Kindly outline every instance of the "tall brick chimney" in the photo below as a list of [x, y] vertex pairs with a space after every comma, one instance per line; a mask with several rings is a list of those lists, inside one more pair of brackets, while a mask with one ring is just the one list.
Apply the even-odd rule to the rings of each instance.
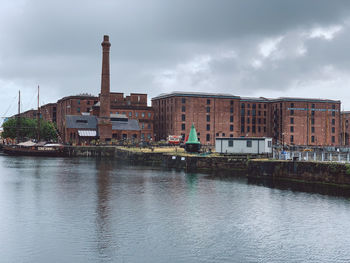
[[112, 137], [112, 125], [110, 121], [110, 74], [109, 55], [111, 43], [109, 41], [109, 36], [105, 35], [102, 43], [101, 43], [103, 51], [102, 62], [101, 88], [100, 99], [100, 109], [98, 125], [100, 140], [102, 142], [110, 141]]

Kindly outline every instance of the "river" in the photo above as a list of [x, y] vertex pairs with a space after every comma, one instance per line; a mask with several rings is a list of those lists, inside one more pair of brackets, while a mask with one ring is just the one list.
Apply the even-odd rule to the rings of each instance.
[[321, 191], [297, 190], [287, 182], [278, 186], [250, 180], [243, 177], [197, 174], [191, 174], [180, 171], [130, 165], [113, 160], [102, 160], [91, 158], [47, 158], [11, 157], [0, 155], [0, 262], [83, 262], [242, 262], [350, 262], [350, 195], [335, 190], [326, 195]]

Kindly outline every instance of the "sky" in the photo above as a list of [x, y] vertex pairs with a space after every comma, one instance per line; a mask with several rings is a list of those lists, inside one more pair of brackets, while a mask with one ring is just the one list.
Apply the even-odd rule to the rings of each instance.
[[100, 85], [103, 35], [109, 35], [111, 44], [111, 92], [146, 93], [150, 99], [164, 92], [183, 91], [226, 93], [241, 96], [328, 98], [342, 100], [342, 110], [350, 110], [350, 51], [350, 0], [295, 0], [291, 1], [271, 0], [65, 0], [0, 0], [0, 117], [11, 116], [17, 112], [18, 91], [21, 90], [21, 106], [23, 111], [36, 107], [37, 86], [40, 85], [40, 104], [55, 102], [62, 97], [84, 93], [99, 95]]

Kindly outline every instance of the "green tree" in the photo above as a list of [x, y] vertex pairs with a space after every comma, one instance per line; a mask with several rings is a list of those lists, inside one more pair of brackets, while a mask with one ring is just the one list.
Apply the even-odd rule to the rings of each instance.
[[[2, 137], [5, 138], [13, 138], [11, 139], [17, 138], [17, 134], [20, 138], [33, 139], [37, 139], [38, 124], [37, 120], [26, 118], [12, 118], [3, 123], [3, 130]], [[53, 123], [40, 119], [40, 139], [48, 141], [57, 139], [57, 134], [55, 125]]]

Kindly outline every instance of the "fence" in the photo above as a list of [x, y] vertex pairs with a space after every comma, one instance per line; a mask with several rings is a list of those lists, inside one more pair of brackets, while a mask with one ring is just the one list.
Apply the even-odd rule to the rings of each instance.
[[286, 160], [312, 161], [328, 162], [332, 162], [349, 163], [350, 161], [350, 153], [338, 152], [324, 152], [292, 151], [273, 151], [273, 159]]

